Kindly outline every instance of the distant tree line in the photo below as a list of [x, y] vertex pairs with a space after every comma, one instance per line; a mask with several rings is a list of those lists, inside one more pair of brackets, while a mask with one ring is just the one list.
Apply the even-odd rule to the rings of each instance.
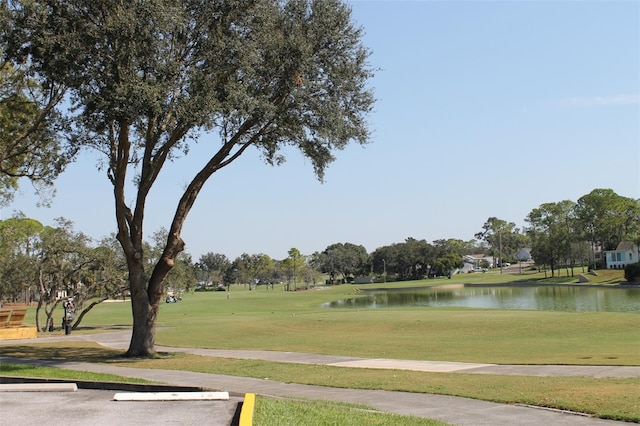
[[620, 196], [610, 189], [595, 189], [574, 202], [568, 200], [552, 203], [545, 203], [534, 209], [527, 215], [526, 220], [529, 225], [525, 231], [531, 247], [531, 253], [537, 264], [549, 266], [553, 277], [554, 269], [569, 268], [577, 264], [589, 264], [592, 269], [606, 267], [603, 251], [615, 250], [621, 241], [630, 241], [640, 245], [640, 200]]
[[[619, 241], [628, 240], [640, 244], [640, 201], [620, 196], [610, 189], [596, 189], [575, 202], [567, 201], [543, 204], [531, 211], [525, 219], [529, 226], [521, 231], [514, 223], [493, 217], [488, 218], [473, 240], [443, 239], [430, 243], [423, 239], [408, 238], [404, 241], [380, 247], [369, 254], [364, 246], [348, 242], [332, 244], [322, 250], [305, 256], [296, 248], [290, 248], [287, 258], [276, 260], [265, 254], [243, 254], [232, 260], [222, 253], [207, 252], [194, 261], [188, 252], [180, 253], [166, 281], [165, 288], [179, 293], [197, 290], [229, 290], [232, 285], [271, 289], [278, 283], [283, 283], [283, 290], [294, 291], [321, 283], [336, 284], [353, 281], [357, 276], [368, 276], [391, 281], [420, 279], [429, 276], [445, 276], [463, 266], [463, 256], [469, 254], [483, 254], [494, 257], [494, 265], [507, 261], [517, 261], [517, 253], [524, 248], [528, 248], [537, 266], [554, 274], [563, 268], [573, 275], [573, 266], [580, 265], [596, 268], [604, 267], [600, 252], [617, 248]], [[108, 299], [123, 298], [128, 295], [126, 260], [113, 234], [95, 242], [81, 232], [75, 232], [72, 222], [59, 218], [53, 228], [23, 215], [0, 221], [0, 300], [37, 302], [37, 326], [42, 331], [54, 328], [54, 311], [65, 299], [60, 297], [74, 297], [76, 314], [73, 327], [77, 327], [85, 316], [95, 305]], [[152, 266], [161, 255], [168, 230], [162, 229], [151, 235], [151, 240], [145, 243], [145, 262]]]

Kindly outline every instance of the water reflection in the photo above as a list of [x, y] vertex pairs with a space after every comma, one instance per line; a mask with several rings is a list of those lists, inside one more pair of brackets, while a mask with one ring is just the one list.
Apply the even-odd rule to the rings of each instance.
[[439, 288], [419, 289], [419, 288], [366, 291], [366, 296], [339, 300], [326, 303], [322, 306], [334, 308], [373, 308], [435, 306], [448, 306], [478, 308], [532, 310], [627, 312], [640, 313], [640, 288], [628, 289], [576, 286], [522, 286], [510, 287], [506, 286], [488, 287], [467, 286], [456, 288]]

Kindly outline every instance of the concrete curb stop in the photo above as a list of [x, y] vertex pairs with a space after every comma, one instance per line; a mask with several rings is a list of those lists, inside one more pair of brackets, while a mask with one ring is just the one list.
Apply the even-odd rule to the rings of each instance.
[[78, 390], [76, 383], [63, 382], [61, 383], [0, 383], [0, 392], [74, 392]]
[[125, 392], [119, 392], [114, 395], [113, 400], [116, 401], [178, 401], [225, 400], [229, 400], [229, 392]]

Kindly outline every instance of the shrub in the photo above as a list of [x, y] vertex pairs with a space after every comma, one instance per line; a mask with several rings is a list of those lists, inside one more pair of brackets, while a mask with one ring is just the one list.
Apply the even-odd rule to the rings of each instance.
[[624, 271], [624, 275], [626, 280], [631, 283], [632, 282], [636, 282], [640, 281], [640, 263], [635, 263], [633, 264], [629, 264], [625, 266]]

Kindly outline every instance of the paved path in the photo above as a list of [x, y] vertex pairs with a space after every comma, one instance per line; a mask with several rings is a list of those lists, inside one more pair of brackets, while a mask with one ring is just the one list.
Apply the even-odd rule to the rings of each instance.
[[[176, 385], [197, 386], [228, 391], [232, 394], [242, 394], [249, 392], [267, 396], [317, 399], [366, 405], [387, 412], [438, 419], [454, 425], [531, 425], [550, 424], [561, 426], [583, 425], [587, 426], [627, 424], [556, 411], [524, 406], [501, 404], [471, 399], [438, 395], [370, 390], [343, 389], [275, 382], [267, 379], [257, 379], [211, 374], [130, 368], [100, 364], [65, 362], [50, 362], [57, 367], [79, 370], [109, 373], [130, 377], [134, 377]], [[286, 352], [218, 350], [209, 349], [175, 348], [157, 346], [157, 350], [192, 353], [200, 355], [328, 365], [363, 368], [383, 368], [438, 372], [490, 374], [548, 375], [607, 377], [640, 377], [640, 367], [546, 366], [505, 366], [501, 365], [357, 358]], [[39, 339], [39, 341], [72, 340], [94, 341], [104, 346], [119, 349], [127, 349], [131, 332], [115, 332], [90, 335], [74, 335]], [[26, 341], [5, 341], [0, 344], [34, 343], [32, 339]], [[0, 357], [0, 362], [13, 361], [5, 357]]]
[[[178, 348], [157, 345], [156, 349], [160, 352], [180, 352], [206, 356], [245, 359], [254, 359], [278, 362], [306, 364], [317, 364], [355, 368], [371, 368], [453, 373], [539, 376], [591, 377], [600, 378], [610, 377], [623, 378], [640, 378], [640, 366], [580, 366], [548, 365], [507, 365], [454, 362], [380, 359], [288, 352], [249, 350], [232, 350], [188, 348]], [[65, 341], [74, 340], [95, 342], [103, 346], [125, 351], [129, 347], [131, 332], [127, 331], [112, 332], [84, 335], [77, 334], [73, 335], [39, 338], [38, 342], [51, 341]], [[32, 339], [0, 341], [0, 345], [7, 344], [34, 343]]]

